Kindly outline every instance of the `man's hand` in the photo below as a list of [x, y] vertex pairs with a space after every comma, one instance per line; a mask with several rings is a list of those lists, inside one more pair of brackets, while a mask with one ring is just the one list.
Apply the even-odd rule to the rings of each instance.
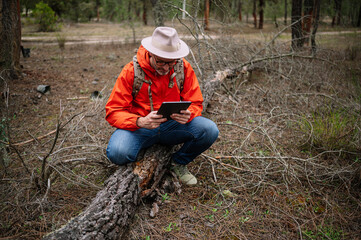
[[142, 128], [153, 129], [159, 127], [161, 123], [167, 121], [167, 118], [163, 118], [163, 116], [161, 115], [157, 115], [157, 111], [151, 111], [147, 116], [138, 118], [136, 123], [138, 127]]
[[175, 113], [170, 116], [172, 119], [180, 123], [181, 124], [186, 124], [190, 118], [191, 116], [191, 112], [188, 110], [181, 110], [181, 112], [179, 113]]

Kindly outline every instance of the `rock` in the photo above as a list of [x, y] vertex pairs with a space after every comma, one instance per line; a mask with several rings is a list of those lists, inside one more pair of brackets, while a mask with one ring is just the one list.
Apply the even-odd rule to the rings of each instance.
[[50, 91], [50, 86], [48, 85], [38, 85], [37, 90], [39, 92], [43, 94], [45, 94], [45, 93]]
[[156, 217], [156, 216], [159, 211], [159, 207], [157, 203], [153, 203], [152, 208], [150, 212], [150, 217], [152, 218]]

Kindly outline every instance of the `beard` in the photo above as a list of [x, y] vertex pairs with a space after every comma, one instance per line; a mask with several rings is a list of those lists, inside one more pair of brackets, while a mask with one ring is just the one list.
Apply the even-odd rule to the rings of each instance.
[[166, 75], [171, 71], [169, 70], [171, 69], [165, 70], [161, 68], [156, 68], [156, 72], [160, 75], [162, 76]]

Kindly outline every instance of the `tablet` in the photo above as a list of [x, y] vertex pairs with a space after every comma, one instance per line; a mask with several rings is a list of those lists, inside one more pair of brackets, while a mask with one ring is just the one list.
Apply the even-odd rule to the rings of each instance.
[[192, 101], [179, 101], [175, 102], [163, 102], [157, 113], [159, 115], [163, 115], [163, 117], [168, 119], [168, 120], [172, 119], [170, 117], [171, 114], [176, 113], [180, 113], [181, 110], [185, 110], [190, 106], [191, 102]]

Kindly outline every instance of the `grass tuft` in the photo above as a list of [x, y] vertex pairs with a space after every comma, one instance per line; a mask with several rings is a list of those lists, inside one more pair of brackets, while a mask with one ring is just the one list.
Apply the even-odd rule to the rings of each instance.
[[359, 137], [360, 133], [360, 129], [358, 125], [360, 119], [355, 115], [344, 110], [340, 109], [328, 109], [313, 113], [309, 121], [301, 121], [300, 128], [302, 132], [306, 133], [310, 140], [308, 142], [310, 145], [310, 147], [317, 149], [321, 151], [336, 151], [340, 150], [349, 151], [360, 151], [360, 141]]

